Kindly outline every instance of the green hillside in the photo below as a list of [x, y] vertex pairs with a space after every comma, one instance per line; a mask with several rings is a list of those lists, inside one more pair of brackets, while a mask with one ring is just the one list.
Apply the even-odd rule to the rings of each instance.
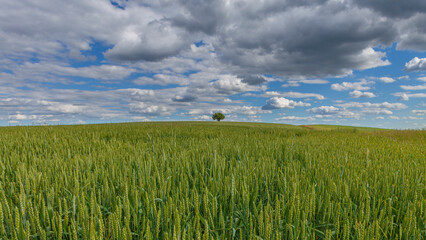
[[301, 125], [301, 127], [304, 127], [313, 130], [350, 130], [369, 131], [383, 131], [388, 129], [377, 128], [369, 127], [360, 127], [352, 126], [334, 125]]

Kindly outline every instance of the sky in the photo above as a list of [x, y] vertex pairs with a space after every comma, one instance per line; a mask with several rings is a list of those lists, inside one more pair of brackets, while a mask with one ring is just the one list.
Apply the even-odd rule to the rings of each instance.
[[331, 124], [406, 129], [426, 129], [426, 1], [410, 0], [219, 0], [84, 0], [62, 1], [38, 0], [0, 1], [0, 126], [19, 125], [45, 125], [153, 121], [210, 121], [214, 112], [224, 112], [226, 121], [266, 122], [292, 124]]

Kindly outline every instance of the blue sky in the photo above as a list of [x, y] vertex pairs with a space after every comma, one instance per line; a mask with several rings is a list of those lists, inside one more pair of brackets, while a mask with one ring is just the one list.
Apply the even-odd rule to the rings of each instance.
[[76, 124], [113, 122], [190, 120], [211, 121], [212, 114], [219, 111], [224, 113], [228, 121], [268, 122], [292, 124], [333, 124], [395, 128], [426, 128], [426, 102], [426, 2], [411, 0], [403, 1], [363, 0], [273, 1], [224, 0], [200, 1], [142, 1], [76, 0], [71, 2], [39, 0], [35, 1], [24, 0], [20, 1], [3, 1], [0, 13], [0, 125]]

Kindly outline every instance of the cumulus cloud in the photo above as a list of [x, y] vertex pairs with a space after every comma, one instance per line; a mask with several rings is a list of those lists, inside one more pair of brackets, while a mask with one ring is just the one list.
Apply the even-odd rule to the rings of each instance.
[[87, 111], [87, 107], [79, 105], [63, 103], [52, 102], [46, 101], [40, 101], [41, 105], [47, 106], [47, 109], [53, 112], [66, 113], [80, 113], [85, 111], [86, 109]]
[[316, 119], [313, 117], [307, 117], [291, 116], [282, 116], [284, 117], [275, 118], [276, 121], [313, 121]]
[[418, 71], [426, 71], [426, 58], [420, 58], [416, 57], [414, 58], [405, 64], [405, 71], [411, 72]]
[[[366, 102], [362, 103], [358, 102], [349, 102], [351, 103], [338, 104], [339, 107], [331, 106], [325, 106], [317, 107], [307, 110], [308, 114], [309, 113], [317, 114], [317, 118], [323, 117], [328, 117], [328, 118], [332, 117], [345, 118], [358, 118], [363, 115], [391, 115], [394, 113], [390, 110], [400, 110], [406, 108], [407, 106], [403, 104], [399, 103], [390, 103], [386, 102], [382, 103], [372, 103]], [[351, 110], [347, 109], [350, 108], [359, 108], [359, 111]]]
[[300, 101], [298, 102], [281, 97], [271, 97], [262, 108], [264, 110], [282, 109], [287, 108], [292, 108], [299, 107], [310, 106], [310, 104], [309, 103], [305, 103]]
[[9, 119], [20, 120], [26, 120], [33, 119], [37, 119], [37, 115], [27, 115], [19, 113], [13, 115], [9, 115]]
[[374, 108], [370, 109], [366, 109], [362, 111], [364, 113], [370, 115], [392, 115], [393, 113], [392, 111], [385, 109], [377, 109]]
[[156, 20], [148, 23], [141, 32], [140, 29], [129, 28], [123, 32], [120, 41], [111, 49], [104, 54], [108, 58], [125, 61], [135, 61], [140, 60], [153, 61], [157, 61], [170, 56], [176, 55], [184, 48], [189, 46], [190, 41], [187, 40], [187, 37], [185, 32], [173, 26], [171, 22], [163, 20]]
[[412, 110], [411, 112], [414, 114], [421, 116], [426, 115], [426, 110]]
[[28, 81], [51, 82], [60, 82], [60, 78], [80, 77], [106, 81], [122, 80], [129, 76], [137, 70], [133, 68], [117, 65], [104, 64], [100, 65], [94, 65], [86, 67], [74, 67], [64, 64], [60, 65], [52, 62], [38, 62], [36, 63], [26, 62], [10, 69], [13, 70], [13, 76], [18, 82], [23, 80]]
[[204, 120], [202, 121], [212, 120], [212, 116], [206, 115], [202, 115], [198, 116], [192, 117], [193, 120]]
[[398, 100], [404, 101], [408, 101], [409, 100], [409, 96], [406, 94], [404, 93], [400, 95], [399, 96]]
[[316, 107], [308, 110], [308, 112], [318, 114], [335, 114], [339, 112], [340, 110], [340, 109], [333, 106], [319, 106], [321, 107]]
[[300, 83], [309, 84], [326, 84], [330, 82], [328, 80], [320, 79], [302, 79], [300, 80], [288, 80], [287, 83], [283, 84], [282, 87], [296, 87], [300, 86]]
[[347, 108], [385, 108], [397, 110], [408, 108], [406, 107], [408, 106], [402, 103], [392, 103], [386, 102], [380, 103], [360, 102], [348, 102], [350, 103], [345, 103], [337, 105], [339, 106]]
[[360, 91], [364, 90], [368, 90], [372, 87], [365, 85], [370, 85], [375, 83], [373, 81], [369, 81], [363, 80], [359, 82], [348, 82], [336, 83], [331, 85], [331, 89], [338, 91], [356, 90]]
[[323, 100], [326, 98], [323, 95], [314, 93], [309, 93], [291, 92], [284, 92], [280, 95], [284, 97], [295, 98], [308, 98], [312, 97], [317, 99], [318, 100]]
[[370, 92], [363, 92], [356, 90], [353, 91], [349, 93], [351, 97], [356, 98], [372, 98], [377, 96], [374, 93]]
[[315, 93], [310, 93], [292, 92], [294, 91], [286, 92], [271, 91], [267, 91], [262, 94], [256, 94], [248, 93], [243, 95], [245, 96], [264, 97], [279, 97], [298, 98], [314, 98], [318, 100], [324, 100], [325, 98], [323, 95]]
[[338, 118], [342, 119], [349, 118], [358, 118], [361, 116], [357, 113], [355, 113], [344, 108], [339, 108], [332, 106], [321, 106], [319, 107], [315, 107], [307, 110], [308, 114], [309, 113], [317, 114], [314, 116], [317, 118], [326, 118], [324, 119], [331, 118]]
[[264, 110], [260, 107], [254, 106], [234, 106], [230, 105], [226, 106], [219, 106], [221, 107], [209, 105], [211, 106], [206, 106], [202, 108], [194, 108], [186, 112], [190, 115], [210, 115], [216, 112], [221, 112], [224, 114], [228, 114], [252, 116], [257, 116], [258, 114], [265, 113], [270, 113], [272, 112], [268, 110]]
[[407, 101], [411, 98], [426, 98], [426, 93], [394, 93], [393, 95], [398, 97], [399, 100]]
[[381, 77], [377, 79], [380, 80], [382, 82], [387, 83], [391, 83], [396, 81], [396, 80], [390, 77]]
[[403, 119], [414, 120], [423, 120], [423, 117], [409, 116], [405, 117], [403, 117]]
[[426, 82], [426, 77], [418, 77], [417, 80], [421, 81]]
[[405, 90], [426, 90], [426, 84], [422, 84], [424, 85], [401, 85], [400, 87]]
[[256, 86], [251, 85], [244, 82], [243, 83], [243, 79], [236, 76], [230, 75], [220, 75], [218, 80], [214, 81], [210, 85], [220, 93], [225, 94], [232, 94], [249, 91], [261, 90], [263, 88]]
[[197, 99], [195, 98], [197, 97], [189, 95], [185, 95], [183, 96], [177, 96], [172, 99], [175, 102], [193, 102]]
[[334, 117], [341, 118], [359, 118], [366, 115], [392, 115], [395, 111], [407, 108], [406, 104], [398, 103], [393, 103], [385, 102], [381, 103], [359, 102], [351, 102], [347, 103], [337, 104], [337, 107], [333, 106], [326, 106], [316, 107], [308, 110], [306, 112], [316, 114], [316, 118], [330, 118]]
[[178, 75], [158, 74], [156, 74], [152, 77], [148, 77], [144, 76], [134, 79], [133, 82], [137, 85], [158, 85], [165, 86], [171, 84], [185, 85], [189, 83], [189, 81], [186, 77]]
[[152, 104], [148, 104], [141, 102], [137, 102], [135, 103], [131, 103], [129, 104], [130, 112], [143, 115], [154, 116], [165, 115], [169, 115], [172, 113], [170, 109], [165, 106], [160, 106]]
[[328, 80], [320, 79], [305, 79], [303, 80], [302, 80], [297, 81], [303, 83], [308, 84], [326, 84], [330, 82]]

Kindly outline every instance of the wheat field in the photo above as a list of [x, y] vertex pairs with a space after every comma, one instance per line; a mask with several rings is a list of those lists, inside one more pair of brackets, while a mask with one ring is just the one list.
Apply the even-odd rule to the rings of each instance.
[[0, 127], [0, 239], [97, 239], [313, 239], [426, 239], [426, 193], [425, 182], [426, 162], [425, 131], [359, 130], [355, 128], [316, 130], [295, 126], [272, 124], [231, 123], [164, 122], [160, 123], [132, 123], [68, 126]]

